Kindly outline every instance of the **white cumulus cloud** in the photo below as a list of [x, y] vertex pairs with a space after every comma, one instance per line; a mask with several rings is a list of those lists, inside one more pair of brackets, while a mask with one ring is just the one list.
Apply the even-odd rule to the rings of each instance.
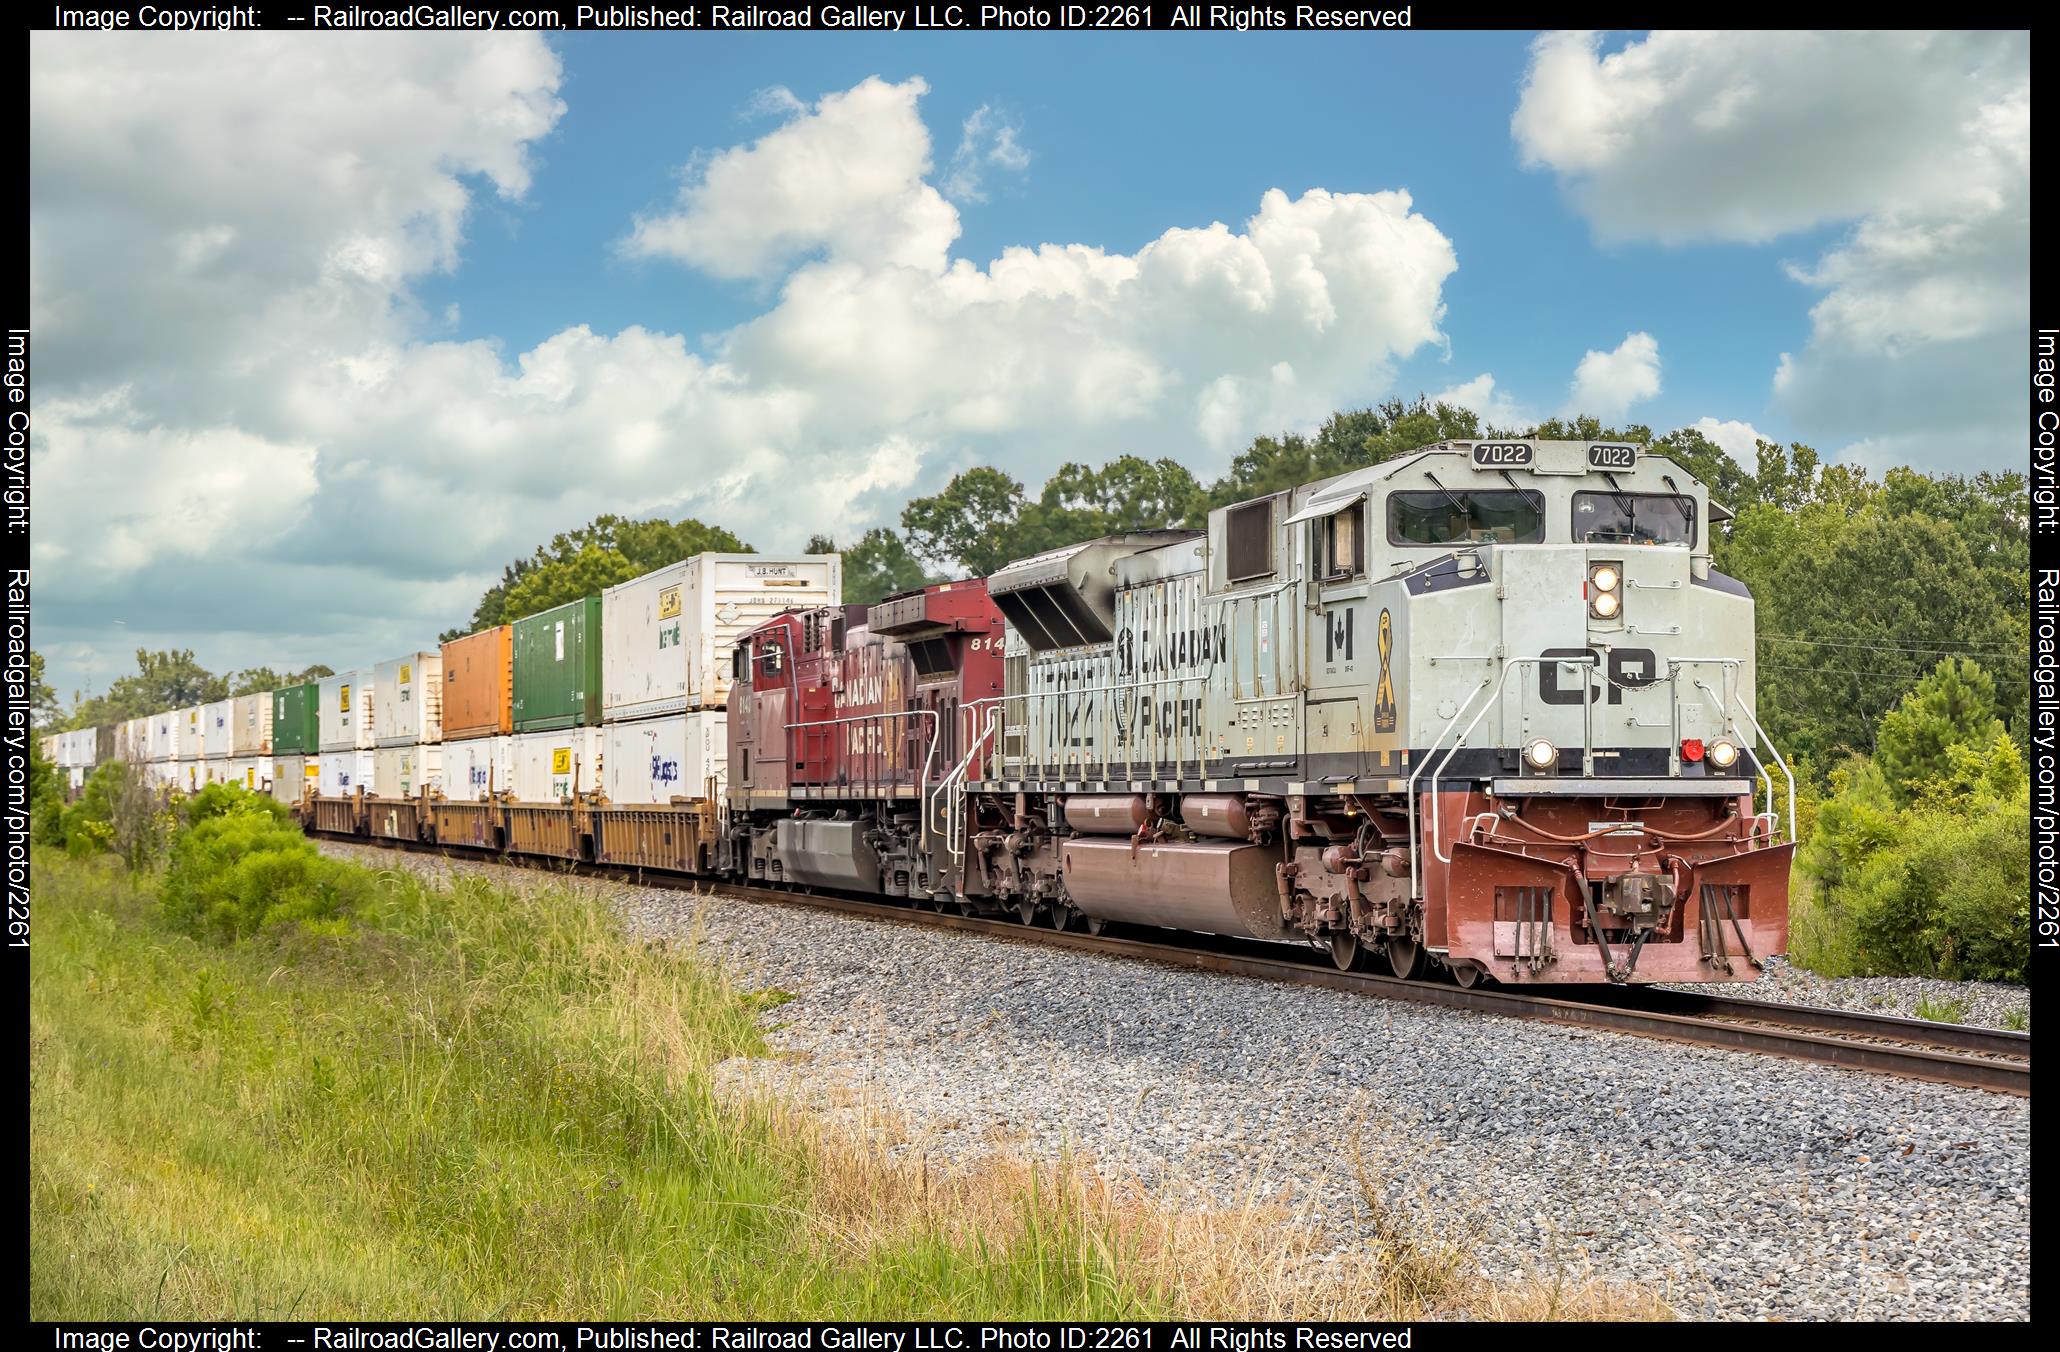
[[[454, 313], [418, 304], [415, 284], [458, 261], [478, 194], [522, 197], [562, 110], [557, 57], [532, 36], [292, 44], [247, 34], [137, 44], [39, 33], [32, 41], [31, 285], [39, 327], [39, 380], [53, 398], [37, 429], [39, 640], [108, 677], [124, 644], [190, 644], [210, 666], [379, 660], [460, 621], [506, 559], [600, 512], [696, 514], [767, 548], [797, 548], [816, 529], [850, 536], [968, 463], [1000, 463], [1034, 486], [1063, 460], [1170, 453], [1208, 474], [1256, 430], [1313, 422], [1344, 402], [1378, 396], [1399, 357], [1441, 340], [1442, 287], [1457, 265], [1450, 241], [1401, 193], [1265, 192], [1241, 221], [1176, 224], [1132, 254], [1055, 241], [1010, 248], [985, 263], [951, 256], [960, 218], [938, 187], [919, 79], [756, 103], [784, 121], [752, 141], [703, 155], [671, 208], [629, 223], [628, 252], [770, 287], [762, 314], [691, 345], [666, 314], [609, 334], [566, 314], [559, 331], [523, 351], [450, 335]], [[1020, 169], [1022, 146], [995, 120], [973, 130], [992, 171]], [[133, 626], [115, 634], [104, 620], [115, 600]]]
[[1963, 468], [1969, 458], [2017, 458], [2014, 429], [2025, 406], [2020, 332], [2028, 319], [2030, 71], [2027, 32], [1661, 32], [1605, 54], [1597, 34], [1556, 33], [1537, 40], [1512, 129], [1525, 163], [1553, 171], [1601, 236], [1614, 239], [1764, 242], [1831, 225], [1845, 231], [1819, 258], [1789, 262], [1786, 273], [1812, 295], [1810, 340], [1775, 371], [1775, 399], [1813, 436], [1882, 438], [1924, 426], [1953, 432], [1927, 441], [1932, 467]]
[[1631, 332], [1613, 351], [1588, 350], [1576, 367], [1565, 411], [1569, 414], [1591, 413], [1606, 422], [1621, 419], [1633, 405], [1656, 396], [1661, 388], [1659, 348], [1656, 340], [1648, 332]]
[[1757, 470], [1757, 446], [1760, 441], [1770, 440], [1749, 423], [1738, 420], [1720, 420], [1706, 415], [1693, 424], [1693, 428], [1749, 470]]

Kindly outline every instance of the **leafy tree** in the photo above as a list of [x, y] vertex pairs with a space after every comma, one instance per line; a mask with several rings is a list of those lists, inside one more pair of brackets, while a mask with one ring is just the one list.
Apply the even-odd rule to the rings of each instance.
[[233, 674], [229, 679], [231, 696], [266, 693], [295, 686], [334, 675], [333, 669], [325, 665], [317, 664], [296, 673], [281, 673], [270, 667], [244, 669]]
[[597, 576], [610, 578], [599, 586], [613, 585], [702, 552], [753, 552], [751, 547], [729, 531], [691, 518], [635, 520], [605, 513], [586, 525], [557, 535], [526, 557], [513, 560], [504, 570], [502, 579], [483, 595], [469, 624], [442, 634], [444, 642], [594, 593], [599, 588], [587, 585]]
[[61, 710], [55, 691], [45, 680], [45, 660], [41, 653], [31, 649], [28, 662], [28, 687], [30, 699], [32, 724], [39, 727], [55, 719]]
[[1979, 665], [1969, 659], [1944, 658], [1880, 723], [1876, 758], [1897, 805], [1906, 805], [1929, 788], [1947, 781], [1955, 766], [1954, 753], [1970, 746], [1990, 748], [1997, 739], [2008, 739], [2002, 722], [1995, 714], [1995, 682]]
[[1480, 437], [1479, 417], [1469, 410], [1419, 397], [1413, 404], [1394, 398], [1374, 408], [1335, 413], [1311, 438], [1295, 433], [1260, 437], [1234, 459], [1228, 473], [1208, 488], [1205, 501], [1189, 520], [1198, 525], [1208, 509], [1280, 491], [1392, 459], [1439, 441]]
[[941, 561], [954, 561], [970, 575], [986, 577], [1015, 556], [1008, 544], [1026, 501], [1022, 484], [999, 469], [980, 467], [958, 473], [941, 493], [907, 503], [900, 517], [909, 549], [921, 557]]
[[806, 549], [810, 553], [839, 553], [842, 559], [844, 600], [850, 604], [872, 604], [890, 595], [920, 587], [931, 581], [900, 535], [888, 528], [872, 528], [854, 545], [840, 551], [830, 536], [813, 536]]

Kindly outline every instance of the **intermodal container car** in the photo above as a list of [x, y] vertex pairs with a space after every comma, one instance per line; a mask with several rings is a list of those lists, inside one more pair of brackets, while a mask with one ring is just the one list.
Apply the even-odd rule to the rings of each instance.
[[599, 724], [601, 707], [602, 605], [600, 597], [588, 597], [514, 622], [512, 629], [513, 671], [513, 726], [517, 732], [539, 732]]

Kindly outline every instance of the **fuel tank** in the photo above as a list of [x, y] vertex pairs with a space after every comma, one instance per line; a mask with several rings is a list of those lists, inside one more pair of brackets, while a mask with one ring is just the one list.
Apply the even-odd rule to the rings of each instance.
[[1276, 879], [1277, 851], [1265, 847], [1224, 843], [1164, 843], [1133, 846], [1126, 839], [1075, 837], [1062, 844], [1062, 869], [1067, 892], [1077, 909], [1090, 916], [1128, 923], [1265, 939], [1292, 938], [1282, 922]]

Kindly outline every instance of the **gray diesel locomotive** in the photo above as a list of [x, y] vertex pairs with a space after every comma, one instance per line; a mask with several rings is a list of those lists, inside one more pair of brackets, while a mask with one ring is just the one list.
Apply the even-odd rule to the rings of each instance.
[[1341, 967], [1382, 958], [1399, 975], [1441, 966], [1463, 983], [1750, 980], [1764, 956], [1785, 949], [1794, 781], [1754, 715], [1754, 607], [1744, 586], [1711, 568], [1709, 529], [1722, 510], [1681, 466], [1633, 444], [1525, 440], [1446, 442], [1382, 464], [1211, 512], [1206, 531], [1149, 532], [1093, 541], [1016, 562], [987, 580], [1007, 623], [1003, 693], [964, 709], [963, 758], [927, 792], [957, 891], [969, 903], [1096, 926], [1115, 920], [1250, 937], [1324, 942]]

